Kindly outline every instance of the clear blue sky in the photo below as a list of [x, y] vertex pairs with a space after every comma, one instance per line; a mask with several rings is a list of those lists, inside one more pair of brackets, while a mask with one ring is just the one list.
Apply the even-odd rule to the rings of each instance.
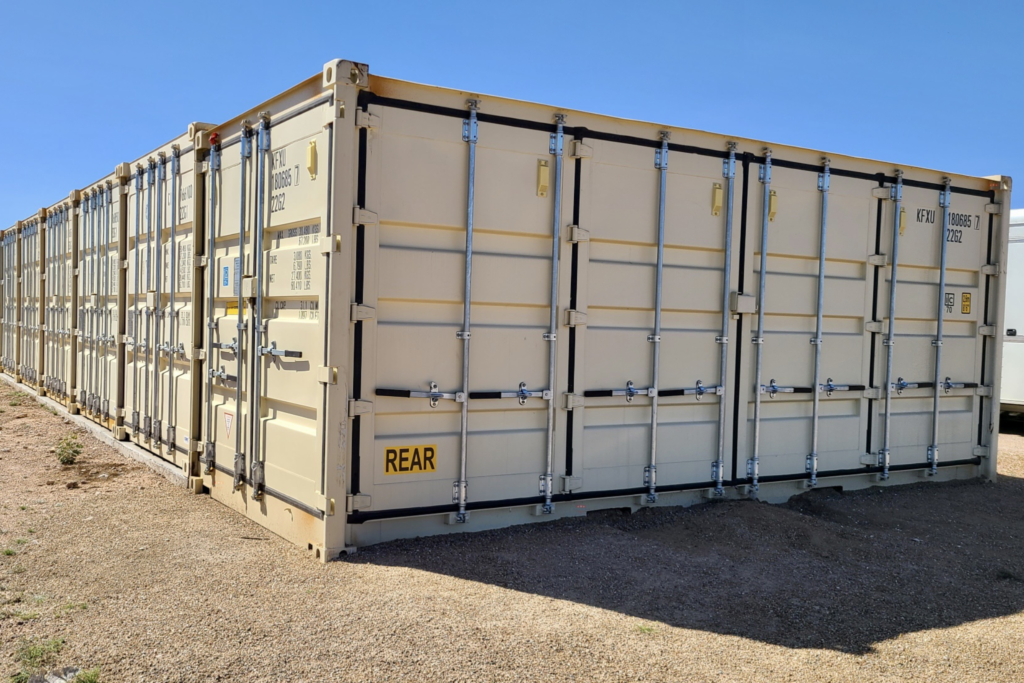
[[[319, 71], [328, 58], [340, 57], [368, 63], [372, 72], [392, 77], [591, 111], [977, 175], [1008, 174], [1024, 183], [1024, 8], [1022, 1], [748, 2], [397, 2], [377, 0], [314, 2], [60, 2], [7, 0], [0, 9], [0, 125], [4, 140], [0, 157], [0, 229], [8, 226], [184, 131], [190, 121], [221, 122]], [[1024, 207], [1023, 183], [1013, 204]]]

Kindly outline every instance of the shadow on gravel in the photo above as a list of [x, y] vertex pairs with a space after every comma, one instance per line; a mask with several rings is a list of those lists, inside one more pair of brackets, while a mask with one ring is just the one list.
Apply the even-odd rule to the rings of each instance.
[[720, 502], [688, 508], [645, 509], [635, 513], [608, 511], [579, 518], [473, 534], [461, 534], [387, 543], [360, 551], [350, 562], [407, 567], [588, 605], [674, 626], [737, 636], [792, 648], [825, 648], [852, 653], [867, 653], [876, 643], [907, 633], [1011, 614], [1024, 609], [1024, 480], [1001, 476], [999, 484], [965, 481], [843, 493], [834, 489], [814, 490], [779, 507], [750, 501]]

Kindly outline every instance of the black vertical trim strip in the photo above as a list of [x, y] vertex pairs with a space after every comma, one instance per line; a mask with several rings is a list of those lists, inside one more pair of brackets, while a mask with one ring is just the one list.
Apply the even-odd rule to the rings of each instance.
[[[983, 313], [983, 325], [989, 325], [990, 282], [992, 276], [985, 275], [985, 293]], [[994, 215], [989, 213], [987, 244], [986, 265], [992, 263], [993, 224], [994, 220]], [[978, 446], [983, 446], [985, 397], [981, 396], [979, 403]], [[985, 372], [987, 357], [987, 348], [986, 337], [981, 336], [982, 352], [979, 384], [985, 385]], [[993, 191], [991, 201], [995, 202], [995, 194]], [[994, 402], [992, 410], [997, 408]]]
[[[567, 392], [571, 394], [575, 392], [576, 336], [576, 327], [570, 327], [568, 333], [568, 363]], [[565, 471], [566, 476], [573, 476], [573, 445], [574, 411], [568, 410], [566, 422]], [[573, 242], [571, 257], [570, 308], [575, 309], [577, 305], [579, 247], [577, 242]], [[576, 158], [574, 162], [574, 180], [572, 221], [574, 225], [579, 225], [579, 220], [581, 185], [580, 178], [582, 163], [582, 158]]]
[[[737, 321], [735, 344], [735, 366], [733, 425], [732, 434], [732, 481], [739, 481], [740, 477], [738, 469], [739, 453], [738, 444], [738, 435], [741, 418], [740, 407], [742, 346], [741, 339], [743, 334], [742, 329], [743, 318], [740, 314]], [[745, 284], [745, 260], [748, 206], [750, 154], [746, 152], [742, 159], [743, 180], [741, 194], [741, 213], [739, 247], [738, 284], [738, 293], [743, 295]], [[743, 411], [744, 418], [747, 411]]]
[[[876, 346], [876, 332], [871, 332], [870, 338], [869, 375], [868, 386], [873, 388], [875, 384]], [[865, 453], [872, 453], [873, 419], [873, 400], [868, 398], [868, 410], [866, 432], [866, 442]], [[872, 321], [878, 321], [877, 308], [880, 270], [878, 266], [874, 266], [872, 298]], [[878, 254], [881, 242], [882, 216], [883, 200], [878, 198], [876, 213], [876, 228], [874, 254]], [[884, 187], [885, 183], [884, 177], [880, 177], [878, 181], [879, 187]]]
[[[361, 399], [363, 340], [363, 325], [361, 321], [356, 321], [353, 332], [353, 399]], [[365, 225], [359, 224], [356, 231], [355, 272], [355, 302], [361, 304], [364, 296]], [[360, 471], [361, 419], [357, 417], [352, 422], [351, 445], [351, 493], [356, 494], [361, 493], [360, 480]], [[357, 204], [362, 208], [365, 204], [366, 186], [367, 128], [360, 128], [358, 136]]]

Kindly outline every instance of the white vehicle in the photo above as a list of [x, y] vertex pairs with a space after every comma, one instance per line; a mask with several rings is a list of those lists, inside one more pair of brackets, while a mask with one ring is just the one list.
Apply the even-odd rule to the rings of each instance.
[[1024, 296], [1017, 296], [1024, 293], [1024, 209], [1011, 210], [1007, 271], [1007, 294], [1005, 306], [1005, 332], [1003, 353], [1001, 411], [1013, 414], [1024, 414]]

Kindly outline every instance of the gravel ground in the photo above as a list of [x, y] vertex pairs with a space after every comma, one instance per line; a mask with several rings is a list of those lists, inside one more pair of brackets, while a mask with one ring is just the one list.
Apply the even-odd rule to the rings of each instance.
[[1024, 679], [1024, 436], [1003, 435], [999, 483], [959, 482], [847, 493], [815, 490], [782, 507], [752, 502], [724, 502], [683, 509], [645, 510], [631, 516], [616, 512], [505, 530], [383, 544], [327, 566], [204, 496], [191, 495], [81, 433], [84, 450], [77, 465], [61, 467], [51, 449], [76, 427], [3, 384], [0, 391], [0, 544], [0, 572], [0, 677], [18, 671], [17, 651], [27, 642], [64, 639], [51, 665], [100, 668], [102, 681], [705, 681], [1007, 681]]

